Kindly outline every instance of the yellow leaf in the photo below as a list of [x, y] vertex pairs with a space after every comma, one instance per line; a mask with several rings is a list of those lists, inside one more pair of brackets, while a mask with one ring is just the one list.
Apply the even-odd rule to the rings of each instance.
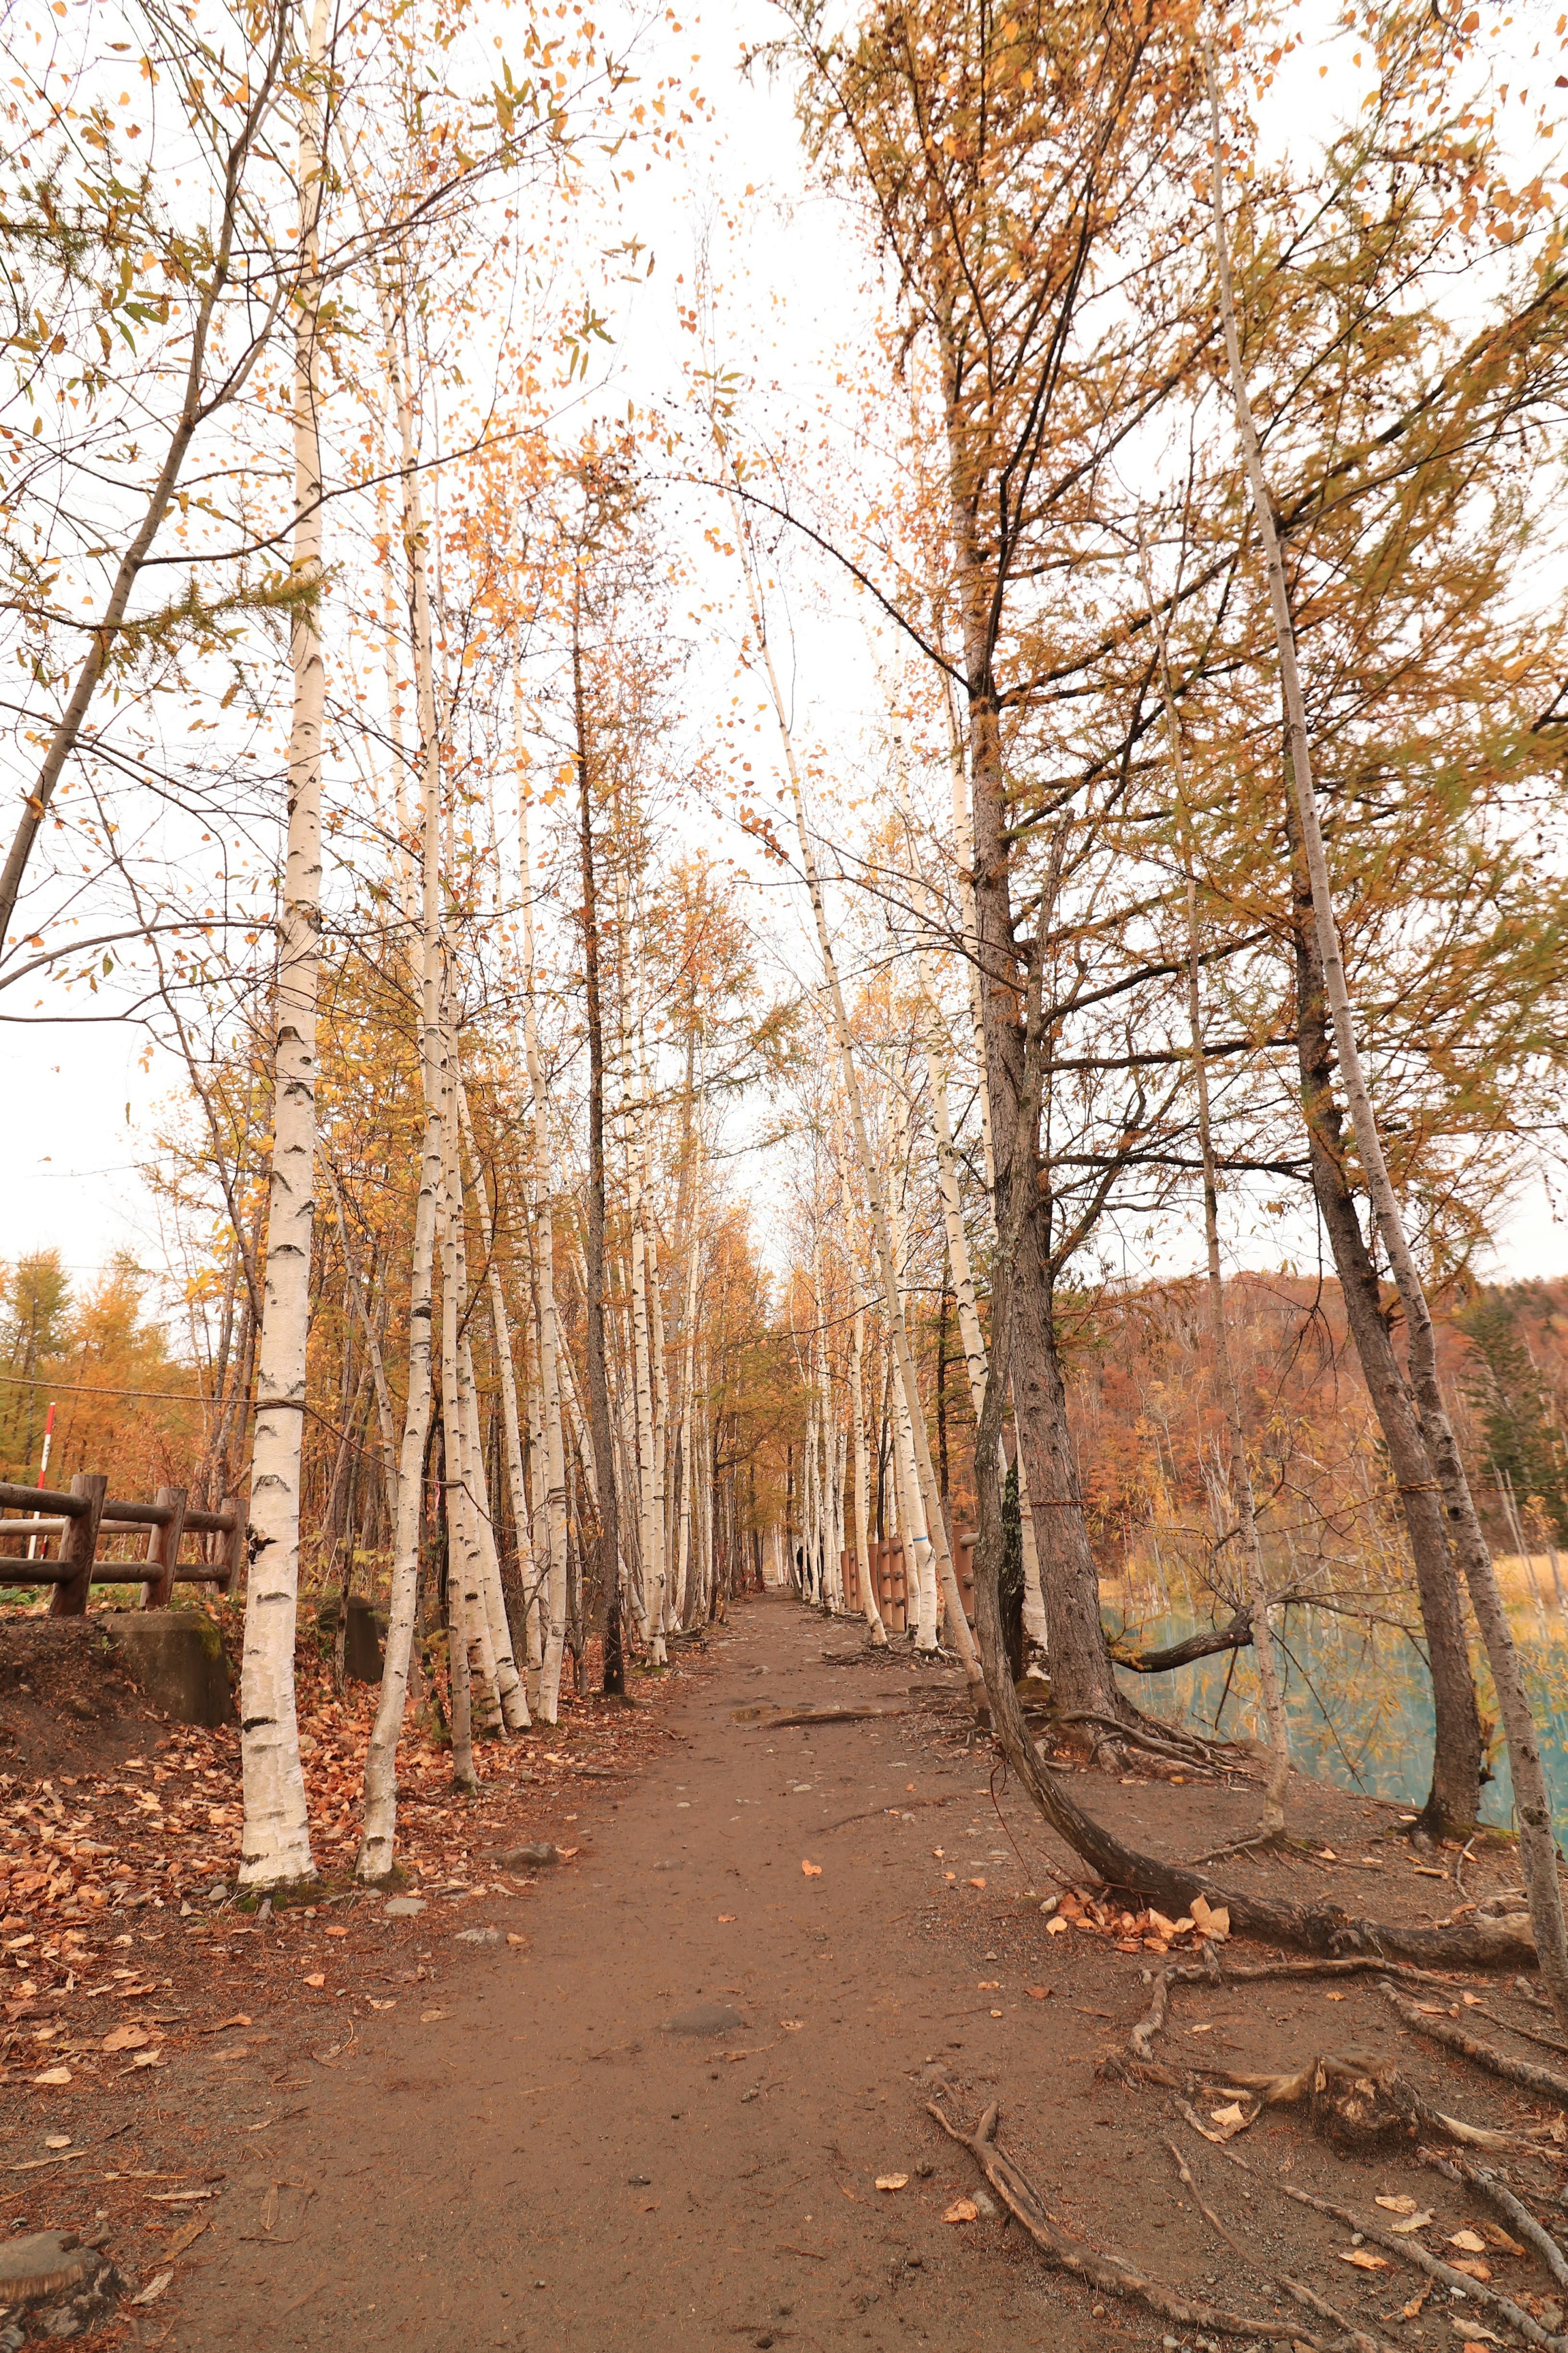
[[1448, 2237], [1447, 2243], [1464, 2252], [1479, 2254], [1485, 2253], [1486, 2242], [1476, 2232], [1468, 2228], [1462, 2228]]
[[1402, 2194], [1397, 2196], [1377, 2195], [1374, 2199], [1374, 2203], [1388, 2211], [1402, 2215], [1413, 2215], [1416, 2211], [1417, 2201], [1408, 2195]]
[[950, 2224], [961, 2224], [975, 2221], [978, 2217], [978, 2208], [971, 2199], [958, 2198], [945, 2210], [942, 2218], [943, 2221]]
[[1387, 2259], [1365, 2247], [1354, 2247], [1347, 2250], [1342, 2249], [1335, 2251], [1340, 2260], [1363, 2271], [1378, 2271], [1391, 2267]]
[[1389, 2228], [1394, 2234], [1407, 2235], [1429, 2226], [1433, 2219], [1432, 2210], [1419, 2210], [1408, 2218], [1392, 2223]]
[[889, 2173], [876, 2178], [876, 2187], [879, 2191], [889, 2192], [900, 2190], [908, 2184], [909, 2177], [906, 2173]]
[[801, 1867], [803, 1875], [809, 1876], [822, 1876], [822, 1867], [807, 1860], [803, 1860]]

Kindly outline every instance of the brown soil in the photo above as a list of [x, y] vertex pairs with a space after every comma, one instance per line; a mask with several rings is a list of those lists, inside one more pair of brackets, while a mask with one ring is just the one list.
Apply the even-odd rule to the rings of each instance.
[[[1512, 2332], [1441, 2287], [1406, 2321], [1420, 2274], [1351, 2267], [1349, 2230], [1285, 2202], [1283, 2179], [1386, 2224], [1373, 2196], [1409, 2194], [1435, 2213], [1420, 2242], [1450, 2259], [1449, 2234], [1487, 2216], [1475, 2193], [1422, 2168], [1408, 2140], [1373, 2156], [1336, 2154], [1295, 2112], [1266, 2112], [1236, 2143], [1251, 2181], [1178, 2121], [1168, 2091], [1105, 2075], [1148, 2003], [1152, 1957], [1119, 1924], [1047, 1933], [1039, 1898], [1076, 1866], [1010, 1793], [967, 1723], [956, 1678], [858, 1651], [858, 1632], [774, 1599], [750, 1605], [642, 1711], [584, 1710], [526, 1744], [542, 1782], [511, 1780], [461, 1818], [468, 1867], [458, 1874], [428, 1832], [427, 1908], [409, 1919], [353, 1895], [268, 1923], [161, 1914], [91, 1922], [68, 1992], [33, 1968], [12, 2032], [61, 2021], [43, 2056], [97, 2049], [116, 2020], [158, 2027], [160, 2064], [78, 2057], [70, 2085], [5, 2090], [12, 2227], [109, 2228], [108, 2251], [139, 2284], [174, 2276], [134, 2317], [141, 2342], [191, 2353], [252, 2348], [616, 2348], [1160, 2346], [1209, 2336], [1050, 2273], [1015, 2226], [942, 2218], [980, 2176], [926, 2114], [934, 2097], [966, 2128], [999, 2101], [1002, 2139], [1064, 2232], [1205, 2297], [1271, 2320], [1290, 2316], [1269, 2281], [1288, 2270], [1383, 2342], [1450, 2348]], [[1392, 2058], [1437, 2108], [1514, 2131], [1551, 2121], [1554, 2108], [1484, 2077], [1401, 2026], [1369, 1980], [1181, 1988], [1155, 2053], [1206, 2112], [1223, 2105], [1226, 2072], [1292, 2068], [1324, 2050]], [[1389, 1810], [1297, 1783], [1292, 1822], [1336, 1858], [1248, 1863], [1296, 1889], [1352, 1862], [1359, 1908], [1416, 1917], [1452, 1908], [1454, 1886], [1421, 1876]], [[1190, 1856], [1244, 1834], [1257, 1818], [1256, 1790], [1083, 1778], [1079, 1792], [1137, 1844]], [[1476, 2020], [1475, 1989], [1500, 2042], [1503, 2019], [1542, 2024], [1506, 1986], [1458, 1979], [1416, 1995]], [[519, 1838], [542, 1835], [578, 1852], [529, 1888], [494, 1858]], [[1554, 2320], [1538, 2261], [1490, 2251], [1494, 2284]], [[1546, 2215], [1563, 2168], [1552, 2141], [1510, 2167]], [[1163, 2144], [1168, 2133], [1251, 2263], [1213, 2235]], [[1464, 1867], [1470, 1896], [1512, 1874], [1495, 1850]], [[775, 1723], [813, 1704], [847, 1711], [835, 1723]], [[97, 2342], [131, 2341], [131, 2314]], [[1, 1957], [22, 1970], [46, 1942]]]
[[37, 1614], [0, 1616], [0, 1773], [35, 1780], [61, 1774], [80, 1774], [119, 1762], [142, 1746], [162, 1719], [149, 1707], [137, 1685], [112, 1660], [92, 1617], [55, 1620]]

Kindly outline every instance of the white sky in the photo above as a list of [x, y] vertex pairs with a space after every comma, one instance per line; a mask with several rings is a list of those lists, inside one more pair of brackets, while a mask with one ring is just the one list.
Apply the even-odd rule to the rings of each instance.
[[[805, 186], [787, 90], [760, 75], [748, 83], [736, 70], [742, 44], [773, 29], [764, 9], [731, 5], [688, 20], [671, 52], [710, 102], [712, 124], [690, 139], [685, 174], [664, 169], [638, 185], [635, 227], [658, 256], [654, 278], [625, 301], [605, 406], [671, 391], [691, 346], [676, 323], [675, 302], [689, 298], [696, 243], [709, 230], [718, 275], [727, 282], [725, 322], [737, 354], [752, 343], [756, 375], [778, 388], [769, 407], [805, 412], [829, 382], [836, 354], [864, 329], [863, 255], [837, 207]], [[163, 1266], [156, 1206], [137, 1172], [176, 1070], [161, 1057], [145, 1076], [139, 1068], [143, 1036], [106, 1023], [5, 1027], [2, 1051], [19, 1134], [0, 1159], [0, 1259], [52, 1244], [76, 1273], [91, 1274], [115, 1249], [129, 1249], [150, 1269]], [[801, 673], [805, 722], [816, 736], [855, 741], [874, 692], [860, 645], [805, 622]], [[1568, 1223], [1555, 1215], [1543, 1187], [1523, 1188], [1486, 1271], [1510, 1278], [1568, 1273]], [[1273, 138], [1320, 115], [1320, 90], [1347, 97], [1353, 78], [1342, 45], [1300, 58], [1265, 130]], [[1550, 37], [1556, 1], [1531, 0], [1500, 23], [1502, 43], [1519, 56]], [[1276, 1240], [1289, 1255], [1316, 1254], [1306, 1219], [1300, 1233]], [[1237, 1236], [1237, 1261], [1260, 1264], [1264, 1254]], [[742, 243], [730, 244], [724, 217], [744, 222]], [[1331, 65], [1326, 82], [1317, 73], [1325, 54]]]

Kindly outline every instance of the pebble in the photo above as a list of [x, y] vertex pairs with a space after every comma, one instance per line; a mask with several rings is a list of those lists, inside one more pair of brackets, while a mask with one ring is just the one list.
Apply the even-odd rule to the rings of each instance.
[[416, 1897], [401, 1895], [388, 1899], [384, 1908], [386, 1915], [395, 1917], [410, 1917], [421, 1914], [426, 1907], [424, 1900]]

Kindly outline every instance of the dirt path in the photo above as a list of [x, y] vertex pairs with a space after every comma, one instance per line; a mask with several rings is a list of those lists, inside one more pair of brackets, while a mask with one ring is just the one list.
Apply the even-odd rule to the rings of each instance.
[[[142, 2343], [186, 2353], [341, 2346], [452, 2353], [495, 2346], [581, 2352], [755, 2346], [1159, 2348], [1162, 2321], [1053, 2274], [993, 2214], [949, 2225], [944, 2210], [977, 2190], [973, 2168], [926, 2114], [934, 2094], [965, 2124], [1000, 2099], [1005, 2139], [1068, 2232], [1147, 2265], [1186, 2293], [1280, 2316], [1279, 2271], [1302, 2271], [1364, 2327], [1393, 2316], [1412, 2287], [1344, 2267], [1346, 2233], [1261, 2189], [1262, 2205], [1189, 2133], [1188, 2156], [1262, 2266], [1254, 2278], [1194, 2210], [1161, 2140], [1175, 2123], [1168, 2094], [1100, 2077], [1148, 2000], [1143, 1949], [1046, 1927], [1030, 1880], [1047, 1887], [1048, 1841], [1023, 1806], [991, 1799], [991, 1755], [971, 1738], [958, 1679], [861, 1651], [861, 1634], [777, 1599], [742, 1605], [669, 1714], [671, 1730], [635, 1778], [591, 1785], [576, 1801], [577, 1859], [529, 1896], [431, 1904], [374, 1978], [372, 1947], [305, 1981], [345, 2024], [278, 2085], [273, 2123], [240, 2125], [238, 2103], [211, 2134], [211, 2226], [181, 2260], [168, 2302], [142, 2319]], [[1526, 2108], [1401, 2031], [1367, 1980], [1184, 1990], [1162, 2045], [1183, 2068], [1295, 2066], [1322, 2049], [1386, 2048], [1443, 2105], [1517, 2129]], [[1473, 2199], [1417, 2170], [1405, 2148], [1338, 2158], [1287, 2116], [1260, 2116], [1246, 2142], [1250, 2161], [1343, 2200], [1413, 2191], [1439, 2212], [1435, 2232], [1474, 2221]], [[1251, 1791], [1199, 1791], [1094, 1777], [1090, 1798], [1124, 1832], [1167, 1847], [1236, 1836], [1256, 1811]], [[1319, 1791], [1318, 1832], [1381, 1873], [1384, 1899], [1428, 1900], [1385, 1811]], [[1452, 2346], [1457, 2322], [1417, 2299], [1400, 2343]], [[808, 1705], [875, 1712], [829, 1725], [777, 1721]]]
[[[687, 1739], [595, 1820], [593, 1850], [529, 1907], [530, 1947], [453, 1948], [448, 1925], [425, 1941], [437, 1980], [363, 2027], [353, 2053], [298, 2117], [268, 2133], [266, 2154], [237, 2167], [184, 2283], [171, 2347], [417, 2346], [425, 2353], [493, 2345], [575, 2348], [988, 2342], [1002, 2324], [1018, 2342], [1046, 2341], [1039, 2286], [940, 2215], [974, 2179], [963, 2153], [943, 2148], [924, 2113], [929, 2081], [956, 2063], [998, 2077], [1038, 2076], [1042, 2010], [987, 1961], [990, 1912], [976, 1890], [969, 1917], [934, 1936], [929, 1915], [954, 1899], [931, 1847], [952, 1843], [965, 1865], [998, 1846], [984, 1765], [960, 1758], [936, 1767], [893, 1718], [777, 1730], [735, 1711], [818, 1704], [900, 1708], [909, 1675], [824, 1663], [856, 1639], [780, 1600], [742, 1609], [678, 1721]], [[878, 2193], [876, 2175], [908, 2172], [901, 2192]], [[1056, 2314], [1050, 2342], [1080, 2341]], [[872, 1813], [901, 1798], [910, 1820]], [[987, 1815], [982, 1845], [963, 1834]]]

